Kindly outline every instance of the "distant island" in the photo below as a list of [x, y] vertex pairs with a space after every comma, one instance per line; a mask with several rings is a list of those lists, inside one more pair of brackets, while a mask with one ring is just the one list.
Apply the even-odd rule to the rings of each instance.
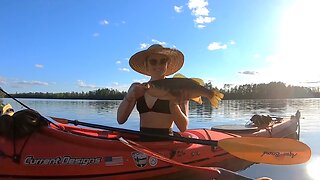
[[[225, 95], [224, 100], [245, 99], [276, 99], [299, 98], [319, 98], [320, 96], [319, 88], [312, 88], [297, 86], [287, 86], [281, 82], [271, 82], [267, 84], [248, 84], [231, 87], [228, 85], [224, 85], [224, 87], [220, 89], [213, 87], [211, 83], [205, 83], [205, 87], [209, 89], [217, 89]], [[115, 90], [115, 89], [105, 88], [87, 92], [74, 92], [52, 93], [34, 92], [24, 93], [20, 93], [10, 94], [14, 97], [19, 98], [28, 98], [51, 99], [79, 99], [102, 100], [122, 100], [127, 92]], [[0, 97], [7, 97], [3, 94], [0, 94]]]

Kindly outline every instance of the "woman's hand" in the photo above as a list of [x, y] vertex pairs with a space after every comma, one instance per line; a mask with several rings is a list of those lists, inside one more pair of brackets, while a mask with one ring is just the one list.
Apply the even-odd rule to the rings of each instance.
[[148, 88], [149, 87], [140, 83], [133, 83], [130, 87], [126, 96], [125, 95], [125, 99], [126, 99], [131, 102], [134, 101], [135, 101], [139, 98], [144, 95]]

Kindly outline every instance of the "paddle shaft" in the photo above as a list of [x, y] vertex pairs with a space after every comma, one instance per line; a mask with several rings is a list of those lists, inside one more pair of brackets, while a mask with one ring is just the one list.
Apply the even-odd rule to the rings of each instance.
[[0, 87], [0, 91], [1, 91], [9, 97], [13, 99], [20, 104], [28, 109], [32, 110], [31, 109], [31, 108], [26, 105], [18, 100], [14, 97], [5, 91], [1, 88]]
[[142, 136], [154, 137], [155, 138], [160, 138], [177, 141], [191, 143], [206, 145], [216, 146], [218, 145], [218, 141], [211, 140], [207, 140], [191, 138], [176, 136], [164, 135], [160, 134], [146, 133], [138, 131], [120, 128], [113, 127], [96, 124], [89, 123], [76, 120], [67, 120], [69, 119], [50, 117], [54, 120], [61, 123], [65, 124], [69, 124], [69, 123], [77, 126], [78, 125], [94, 128], [106, 130], [114, 131], [123, 133], [134, 134]]

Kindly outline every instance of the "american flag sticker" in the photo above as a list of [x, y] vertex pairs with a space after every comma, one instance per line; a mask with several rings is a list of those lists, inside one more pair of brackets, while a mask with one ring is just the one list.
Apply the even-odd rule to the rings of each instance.
[[115, 157], [105, 157], [105, 165], [108, 166], [112, 166], [123, 165], [123, 158], [122, 156], [119, 156]]

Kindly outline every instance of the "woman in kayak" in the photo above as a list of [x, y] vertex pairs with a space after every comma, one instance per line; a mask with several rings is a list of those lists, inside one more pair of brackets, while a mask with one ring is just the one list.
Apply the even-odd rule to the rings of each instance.
[[[188, 115], [189, 103], [188, 101], [184, 101], [179, 104], [174, 103], [168, 100], [162, 100], [156, 97], [150, 96], [147, 92], [148, 87], [140, 83], [133, 83], [130, 87], [126, 96], [125, 96], [118, 109], [117, 116], [117, 120], [120, 125], [126, 122], [134, 107], [135, 104], [140, 115], [140, 131], [143, 132], [150, 133], [167, 134], [172, 135], [173, 133], [172, 128], [174, 123], [181, 132], [186, 130], [188, 126]], [[132, 69], [144, 75], [150, 76], [150, 81], [165, 79], [166, 76], [171, 75], [179, 70], [182, 66], [184, 62], [184, 55], [178, 49], [166, 48], [158, 44], [154, 44], [147, 49], [139, 52], [135, 54], [130, 58], [129, 63]]]

